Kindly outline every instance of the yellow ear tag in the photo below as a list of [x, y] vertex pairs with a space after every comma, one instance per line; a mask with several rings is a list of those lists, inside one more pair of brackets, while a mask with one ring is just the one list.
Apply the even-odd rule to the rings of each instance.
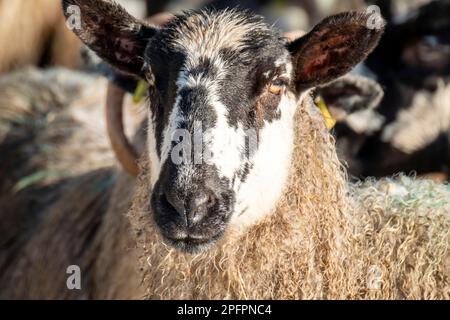
[[133, 95], [133, 103], [138, 104], [140, 103], [145, 96], [148, 89], [148, 85], [146, 81], [142, 80], [140, 80], [137, 85]]
[[326, 125], [329, 130], [331, 130], [335, 127], [336, 123], [336, 120], [334, 120], [330, 113], [328, 108], [325, 102], [322, 97], [318, 97], [315, 102], [316, 106], [318, 107], [322, 114], [324, 118]]

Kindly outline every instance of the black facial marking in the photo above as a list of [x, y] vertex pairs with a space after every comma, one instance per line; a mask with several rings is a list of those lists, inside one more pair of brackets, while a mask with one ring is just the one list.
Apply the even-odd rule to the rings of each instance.
[[155, 136], [157, 144], [157, 152], [159, 157], [161, 157], [161, 150], [163, 138], [163, 130], [167, 127], [169, 115], [172, 108], [175, 103], [177, 89], [176, 82], [179, 76], [180, 70], [185, 63], [187, 53], [178, 51], [171, 50], [167, 43], [166, 37], [162, 31], [150, 41], [147, 47], [146, 54], [146, 63], [150, 66], [156, 82], [156, 87], [149, 90], [149, 99], [155, 125]]
[[206, 57], [202, 57], [199, 62], [197, 66], [194, 67], [189, 70], [190, 75], [194, 77], [202, 76], [206, 76], [211, 79], [213, 79], [217, 77], [218, 71], [214, 64], [213, 63], [210, 58]]
[[247, 161], [243, 164], [241, 171], [240, 169], [236, 176], [239, 180], [241, 182], [245, 182], [247, 179], [250, 172], [254, 165], [251, 163]]
[[[179, 107], [184, 117], [191, 117], [196, 114], [203, 113], [211, 113], [211, 107], [208, 103], [208, 92], [206, 88], [202, 86], [198, 86], [195, 88], [188, 88], [186, 87], [181, 89], [178, 94], [179, 103]], [[199, 118], [198, 121], [204, 120]]]
[[[213, 166], [200, 166], [199, 174], [189, 178], [189, 186], [180, 183], [179, 178], [179, 171], [181, 167], [166, 162], [163, 167], [162, 172], [162, 177], [155, 186], [150, 205], [154, 213], [153, 217], [155, 221], [160, 228], [162, 234], [169, 243], [184, 251], [194, 253], [211, 245], [222, 236], [231, 217], [232, 208], [235, 201], [235, 195], [234, 191], [228, 189], [229, 181], [218, 176], [217, 169]], [[195, 206], [194, 202], [206, 192], [212, 192], [215, 199], [203, 214], [203, 218], [192, 225], [186, 217], [197, 212], [191, 211]]]
[[261, 128], [259, 119], [263, 119], [269, 122], [280, 117], [277, 107], [280, 101], [279, 96], [270, 98], [265, 97], [265, 93], [270, 82], [286, 71], [281, 67], [275, 67], [275, 61], [285, 52], [283, 47], [279, 42], [271, 43], [264, 43], [261, 49], [253, 45], [251, 48], [251, 56], [255, 57], [252, 62], [246, 61], [232, 60], [237, 55], [229, 50], [222, 51], [222, 55], [226, 55], [231, 59], [227, 70], [227, 75], [220, 87], [220, 99], [227, 107], [229, 111], [229, 125], [236, 128], [240, 122], [246, 129], [255, 128], [253, 129]]

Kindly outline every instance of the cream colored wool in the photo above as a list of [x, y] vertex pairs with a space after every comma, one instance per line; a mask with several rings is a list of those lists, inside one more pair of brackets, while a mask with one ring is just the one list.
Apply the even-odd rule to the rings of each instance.
[[[372, 299], [450, 299], [450, 186], [427, 181], [420, 181], [402, 176], [395, 179], [387, 179], [376, 182], [368, 181], [359, 185], [352, 186], [351, 193], [356, 204], [355, 217], [357, 221], [357, 226], [352, 245], [360, 257], [361, 264], [372, 272], [367, 275], [369, 281], [379, 277], [376, 281], [380, 281], [381, 289], [368, 291], [364, 297]], [[355, 263], [351, 263], [350, 273], [355, 269]]]
[[[144, 270], [144, 285], [147, 299], [378, 299], [449, 298], [450, 292], [448, 263], [450, 238], [450, 190], [446, 186], [408, 180], [367, 183], [349, 188], [343, 168], [337, 158], [332, 137], [327, 131], [321, 117], [309, 101], [301, 106], [297, 115], [296, 143], [290, 180], [276, 210], [267, 218], [243, 234], [230, 230], [222, 240], [209, 251], [195, 255], [184, 254], [164, 244], [152, 221], [148, 208], [148, 165], [145, 161], [130, 216], [133, 227], [137, 235], [141, 266]], [[394, 186], [398, 192], [386, 191], [386, 186]]]

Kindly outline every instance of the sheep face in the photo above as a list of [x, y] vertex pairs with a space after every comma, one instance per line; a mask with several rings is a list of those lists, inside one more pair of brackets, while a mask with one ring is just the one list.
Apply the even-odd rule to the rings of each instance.
[[117, 68], [147, 80], [149, 87], [148, 157], [151, 163], [149, 178], [153, 187], [149, 209], [164, 238], [170, 243], [184, 251], [195, 252], [205, 249], [221, 237], [229, 226], [240, 228], [254, 224], [272, 210], [280, 196], [288, 175], [293, 144], [294, 114], [298, 105], [311, 88], [330, 81], [346, 73], [372, 50], [382, 34], [382, 24], [377, 28], [367, 28], [369, 16], [355, 13], [343, 14], [326, 19], [307, 35], [290, 43], [257, 16], [235, 11], [190, 11], [176, 17], [161, 28], [152, 27], [134, 19], [113, 2], [100, 1], [64, 0], [63, 4], [67, 16], [69, 7], [75, 5], [80, 8], [81, 26], [74, 32], [102, 58]]

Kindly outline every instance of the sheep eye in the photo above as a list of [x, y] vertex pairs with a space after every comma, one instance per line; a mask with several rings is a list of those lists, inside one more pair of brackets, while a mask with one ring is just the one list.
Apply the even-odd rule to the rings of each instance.
[[269, 85], [268, 90], [271, 94], [278, 95], [282, 94], [284, 91], [286, 87], [285, 83], [281, 81], [275, 81]]

